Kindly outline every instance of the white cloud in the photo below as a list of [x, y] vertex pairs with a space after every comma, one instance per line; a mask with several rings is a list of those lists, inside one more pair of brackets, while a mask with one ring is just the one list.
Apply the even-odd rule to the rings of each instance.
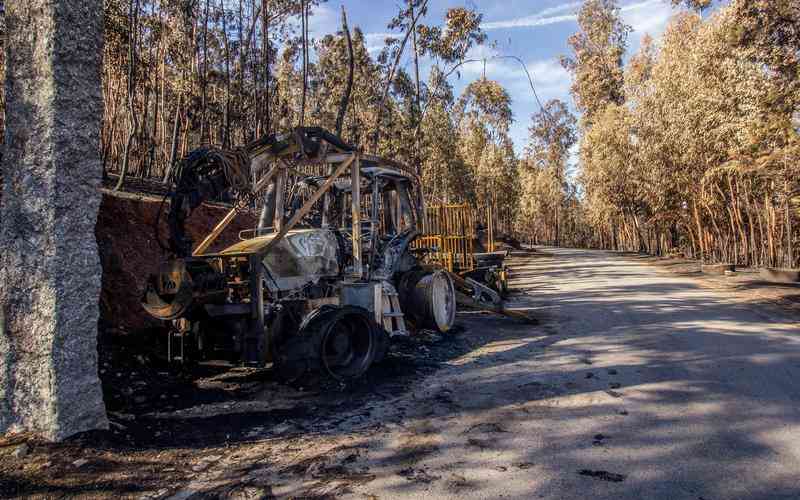
[[499, 54], [496, 50], [486, 45], [480, 45], [471, 47], [466, 56], [465, 60], [476, 60], [465, 64], [459, 68], [459, 72], [468, 76], [475, 77], [479, 77], [483, 75], [484, 67], [484, 58], [486, 61], [486, 71], [487, 75], [493, 75], [502, 71], [500, 63], [493, 59]]
[[640, 37], [647, 33], [654, 37], [659, 37], [664, 31], [669, 20], [676, 11], [669, 3], [656, 0], [651, 0], [642, 3], [631, 5], [623, 10], [623, 20], [633, 28], [635, 37]]
[[[466, 58], [477, 61], [464, 64], [460, 69], [461, 74], [471, 78], [477, 78], [483, 76], [484, 66], [483, 59], [486, 59], [485, 68], [487, 78], [497, 80], [507, 87], [512, 96], [524, 95], [526, 100], [534, 101], [527, 76], [518, 61], [510, 58], [502, 58], [496, 50], [486, 46], [479, 46], [471, 49]], [[527, 62], [526, 66], [537, 92], [542, 99], [549, 99], [555, 97], [564, 98], [568, 92], [571, 81], [571, 77], [568, 71], [562, 67], [559, 61], [554, 58]]]
[[364, 36], [367, 41], [378, 41], [382, 42], [387, 38], [396, 38], [400, 35], [394, 33], [385, 32], [387, 33], [366, 33]]
[[[309, 25], [308, 29], [310, 38], [319, 39], [323, 38], [325, 35], [335, 33], [340, 29], [341, 21], [338, 12], [332, 8], [326, 5], [319, 5], [311, 10], [309, 17]], [[302, 21], [299, 15], [289, 18], [288, 23], [299, 35], [301, 32]]]
[[[514, 78], [502, 81], [515, 101], [515, 108], [525, 110], [517, 114], [517, 118], [526, 122], [532, 112], [538, 111], [540, 101], [542, 105], [552, 99], [560, 99], [569, 105], [572, 103], [570, 95], [571, 75], [555, 62], [542, 61], [528, 64], [536, 94], [533, 93], [529, 82], [521, 68], [514, 68], [517, 74]], [[538, 95], [539, 101], [535, 100]]]
[[[554, 7], [546, 9], [534, 14], [516, 18], [500, 21], [486, 22], [481, 25], [484, 30], [537, 27], [560, 23], [577, 21], [577, 11], [583, 2], [571, 2]], [[661, 0], [645, 0], [620, 7], [624, 17], [632, 17], [647, 27], [648, 22], [654, 22], [653, 27], [659, 26], [660, 18], [649, 20], [641, 11], [648, 7], [656, 6], [656, 11], [663, 12], [664, 8], [671, 10], [669, 6]], [[633, 13], [628, 16], [624, 14]]]
[[532, 62], [527, 65], [535, 86], [554, 87], [568, 87], [571, 81], [571, 77], [568, 71], [562, 66], [558, 60], [554, 59]]
[[564, 15], [548, 17], [531, 16], [503, 21], [492, 22], [484, 23], [482, 26], [484, 30], [488, 30], [508, 28], [531, 27], [535, 27], [567, 22], [577, 21], [577, 16], [574, 14], [567, 14], [569, 15]]
[[575, 13], [563, 14], [564, 12], [573, 11], [581, 6], [582, 2], [572, 2], [554, 7], [548, 8], [534, 14], [508, 20], [482, 23], [482, 29], [487, 30], [510, 28], [543, 26], [553, 24], [570, 21], [574, 21], [578, 18]]
[[385, 46], [385, 42], [386, 38], [397, 38], [402, 36], [396, 33], [391, 33], [387, 32], [383, 33], [375, 32], [377, 33], [367, 33], [364, 35], [366, 47], [367, 51], [372, 54], [378, 52]]
[[325, 5], [320, 5], [314, 9], [309, 17], [309, 35], [315, 38], [321, 38], [328, 34], [337, 32], [340, 28], [341, 24], [339, 13], [332, 8]]

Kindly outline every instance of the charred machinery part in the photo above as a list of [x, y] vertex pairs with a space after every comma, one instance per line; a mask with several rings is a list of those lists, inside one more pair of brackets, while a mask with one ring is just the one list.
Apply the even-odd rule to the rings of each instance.
[[470, 278], [483, 284], [488, 286], [499, 294], [501, 298], [505, 298], [508, 292], [508, 280], [507, 271], [504, 262], [507, 252], [494, 252], [492, 253], [477, 253], [473, 254], [475, 262], [475, 269], [461, 274], [466, 278]]
[[264, 200], [264, 204], [260, 213], [256, 236], [260, 236], [265, 231], [272, 226], [275, 215], [275, 200], [276, 190], [274, 184], [270, 184], [265, 191]]
[[329, 313], [326, 318], [315, 322], [311, 332], [312, 336], [320, 338], [319, 346], [321, 350], [322, 366], [328, 374], [339, 380], [350, 380], [361, 376], [374, 361], [379, 350], [379, 330], [366, 310], [359, 308], [348, 306]]
[[[190, 154], [175, 172], [169, 215], [171, 258], [150, 281], [142, 305], [155, 318], [172, 321], [169, 341], [170, 357], [183, 363], [195, 360], [226, 359], [233, 363], [264, 366], [271, 361], [285, 380], [300, 380], [310, 372], [319, 372], [342, 381], [358, 377], [386, 354], [390, 335], [408, 335], [404, 312], [415, 309], [415, 325], [446, 331], [453, 325], [455, 310], [454, 286], [446, 273], [423, 271], [410, 245], [417, 236], [422, 209], [418, 194], [419, 177], [407, 167], [387, 159], [364, 155], [322, 129], [299, 128], [286, 135], [268, 137], [231, 152], [207, 148]], [[204, 201], [232, 200], [234, 207], [193, 251], [184, 229], [186, 218]], [[205, 252], [240, 210], [253, 203], [258, 195], [265, 201], [256, 229], [240, 232], [241, 241], [215, 254]], [[408, 283], [408, 299], [404, 301], [397, 289]]]
[[189, 314], [193, 307], [204, 304], [224, 301], [227, 293], [224, 276], [218, 272], [205, 260], [190, 259], [166, 261], [161, 267], [158, 274], [149, 278], [142, 304], [145, 310], [155, 318], [163, 320], [172, 320]]
[[382, 286], [381, 303], [379, 307], [381, 312], [382, 326], [390, 338], [397, 337], [405, 337], [410, 336], [403, 311], [396, 288], [389, 281], [383, 281]]
[[455, 322], [456, 306], [456, 294], [451, 274], [444, 270], [429, 271], [421, 269], [417, 269], [404, 274], [400, 280], [399, 290], [401, 303], [405, 312], [409, 313], [416, 327], [434, 329], [444, 333], [450, 330]]
[[366, 309], [355, 306], [327, 307], [309, 320], [301, 330], [300, 336], [312, 338], [321, 360], [321, 365], [325, 372], [337, 380], [350, 380], [361, 376], [373, 362], [379, 349], [379, 335], [375, 323]]
[[374, 322], [369, 311], [357, 306], [344, 306], [340, 307], [327, 305], [317, 309], [308, 314], [300, 326], [298, 334], [289, 338], [281, 347], [275, 362], [282, 379], [292, 382], [297, 382], [309, 372], [320, 371], [340, 381], [348, 381], [362, 376], [372, 363], [385, 355], [389, 337]]
[[[177, 257], [186, 257], [192, 254], [192, 242], [185, 230], [186, 220], [196, 208], [205, 201], [233, 201], [239, 209], [247, 208], [260, 194], [252, 186], [253, 159], [263, 155], [277, 157], [296, 147], [304, 158], [315, 155], [319, 152], [323, 143], [331, 144], [340, 151], [353, 152], [354, 148], [332, 134], [318, 127], [305, 127], [296, 129], [287, 134], [267, 136], [240, 148], [228, 151], [215, 148], [201, 148], [191, 152], [179, 163], [173, 174], [171, 191], [167, 196], [170, 202], [168, 217], [169, 237], [167, 249]], [[156, 220], [156, 236], [160, 221]]]
[[502, 314], [504, 313], [504, 303], [502, 298], [498, 292], [487, 285], [468, 277], [463, 277], [455, 274], [451, 274], [457, 293], [457, 299], [459, 304]]
[[472, 299], [479, 303], [486, 304], [496, 307], [502, 310], [503, 301], [499, 294], [491, 288], [471, 278], [465, 278], [464, 280], [468, 286], [472, 288]]
[[185, 232], [185, 222], [188, 217], [203, 201], [214, 200], [224, 201], [225, 195], [246, 194], [250, 183], [250, 160], [245, 150], [229, 152], [214, 148], [202, 148], [192, 152], [182, 160], [175, 171], [174, 190], [169, 194], [170, 210], [168, 215], [169, 235], [169, 249], [178, 257], [185, 257], [191, 254], [192, 241]]
[[[428, 206], [424, 212], [425, 226], [425, 234], [415, 240], [413, 246], [419, 257], [428, 266], [434, 264], [442, 267], [451, 272], [458, 294], [460, 304], [495, 312], [504, 312], [503, 301], [508, 291], [508, 275], [504, 262], [507, 252], [474, 253], [475, 248], [480, 247], [481, 235], [485, 233], [479, 215], [479, 211], [468, 205], [450, 205]], [[486, 207], [486, 220], [488, 247], [492, 249], [494, 236], [492, 211], [491, 207]]]

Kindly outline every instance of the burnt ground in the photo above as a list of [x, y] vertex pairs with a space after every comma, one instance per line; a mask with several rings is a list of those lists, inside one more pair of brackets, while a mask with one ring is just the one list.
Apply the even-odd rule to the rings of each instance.
[[[329, 378], [311, 376], [303, 383], [288, 385], [276, 380], [271, 368], [259, 369], [206, 364], [183, 370], [170, 369], [146, 351], [130, 345], [116, 345], [111, 356], [104, 355], [102, 379], [108, 410], [115, 424], [106, 438], [114, 445], [133, 448], [148, 449], [187, 447], [199, 442], [209, 446], [225, 445], [249, 440], [255, 426], [270, 427], [289, 421], [300, 431], [327, 425], [324, 419], [332, 419], [331, 424], [336, 425], [336, 414], [364, 409], [369, 403], [386, 400], [405, 391], [415, 383], [433, 373], [443, 364], [468, 352], [473, 346], [462, 323], [446, 335], [425, 330], [412, 338], [394, 339], [386, 359], [371, 368], [364, 377], [345, 385]], [[362, 415], [369, 418], [369, 411], [365, 410]]]
[[[108, 431], [87, 433], [60, 444], [50, 444], [20, 436], [0, 441], [0, 497], [79, 498], [137, 498], [146, 493], [161, 497], [196, 478], [210, 458], [229, 454], [231, 450], [296, 443], [300, 439], [321, 442], [325, 436], [338, 436], [359, 429], [377, 429], [392, 420], [401, 422], [414, 408], [393, 402], [420, 386], [444, 366], [488, 341], [474, 333], [482, 328], [481, 315], [461, 315], [457, 329], [445, 336], [429, 333], [394, 342], [386, 359], [372, 368], [364, 378], [345, 387], [327, 380], [312, 381], [307, 387], [290, 387], [275, 381], [270, 371], [205, 365], [190, 371], [178, 371], [159, 361], [150, 348], [164, 331], [142, 311], [139, 302], [147, 275], [155, 271], [166, 254], [154, 240], [154, 224], [162, 207], [162, 192], [137, 186], [134, 193], [105, 190], [96, 232], [103, 270], [99, 343], [100, 375], [111, 426]], [[228, 209], [220, 206], [201, 206], [189, 220], [188, 231], [197, 240], [209, 232]], [[218, 247], [236, 241], [238, 232], [253, 225], [253, 219], [245, 213], [219, 238]], [[166, 230], [162, 222], [159, 235], [165, 240]], [[290, 471], [302, 466], [287, 464]]]
[[386, 362], [373, 368], [363, 380], [346, 388], [330, 383], [306, 387], [289, 387], [275, 383], [268, 371], [207, 369], [196, 378], [164, 369], [141, 352], [141, 338], [103, 350], [103, 375], [112, 423], [111, 431], [83, 435], [61, 444], [9, 442], [0, 443], [0, 496], [46, 498], [157, 498], [161, 499], [246, 498], [321, 498], [367, 499], [418, 498], [687, 499], [800, 499], [799, 391], [800, 341], [796, 312], [750, 295], [750, 289], [724, 286], [693, 274], [666, 272], [647, 260], [605, 252], [553, 249], [551, 254], [517, 254], [512, 261], [512, 308], [534, 314], [539, 324], [525, 324], [499, 316], [469, 312], [459, 313], [460, 330], [447, 336], [425, 335], [394, 345]]
[[[100, 347], [100, 371], [111, 427], [109, 431], [85, 433], [59, 445], [27, 440], [28, 453], [20, 459], [11, 457], [25, 436], [0, 443], [0, 497], [79, 498], [139, 498], [144, 492], [167, 491], [194, 478], [208, 456], [271, 439], [286, 443], [302, 435], [303, 439], [339, 433], [352, 428], [385, 425], [380, 418], [376, 420], [373, 407], [408, 392], [447, 363], [474, 349], [479, 341], [469, 333], [479, 312], [460, 319], [454, 330], [445, 335], [425, 331], [409, 339], [395, 339], [385, 360], [371, 368], [366, 376], [348, 385], [325, 379], [310, 381], [310, 387], [285, 385], [275, 380], [270, 369], [233, 368], [225, 366], [204, 365], [188, 370], [178, 370], [163, 363], [151, 351], [152, 336], [164, 333], [156, 329], [122, 336], [103, 335]], [[399, 407], [392, 419], [402, 421], [406, 409]]]

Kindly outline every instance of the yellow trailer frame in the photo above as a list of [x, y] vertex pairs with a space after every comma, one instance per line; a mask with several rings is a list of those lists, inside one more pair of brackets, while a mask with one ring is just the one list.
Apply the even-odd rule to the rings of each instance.
[[425, 258], [429, 263], [436, 264], [452, 273], [468, 271], [475, 269], [474, 251], [475, 219], [475, 211], [471, 206], [464, 204], [449, 204], [443, 205], [429, 206], [425, 208], [422, 227], [424, 233], [414, 241], [413, 247], [431, 249]]
[[423, 233], [414, 243], [413, 248], [427, 248], [431, 249], [426, 258], [429, 263], [436, 264], [446, 269], [452, 273], [473, 271], [476, 267], [474, 239], [477, 235], [477, 222], [482, 219], [485, 224], [487, 235], [487, 246], [486, 251], [490, 253], [495, 251], [494, 232], [494, 224], [492, 208], [477, 209], [467, 204], [443, 204], [426, 207], [424, 211]]

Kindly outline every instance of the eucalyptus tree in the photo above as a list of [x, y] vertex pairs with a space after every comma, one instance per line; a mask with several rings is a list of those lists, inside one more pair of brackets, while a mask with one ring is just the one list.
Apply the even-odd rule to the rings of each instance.
[[[316, 44], [317, 61], [315, 65], [315, 77], [318, 81], [314, 98], [314, 118], [315, 124], [334, 130], [338, 113], [342, 107], [342, 97], [347, 91], [349, 67], [349, 52], [347, 38], [343, 32], [324, 36]], [[374, 123], [376, 109], [380, 100], [379, 87], [379, 68], [371, 58], [365, 44], [365, 38], [360, 29], [355, 28], [351, 41], [353, 52], [354, 77], [348, 104], [343, 122], [342, 134], [345, 139], [353, 144], [364, 144], [367, 138], [365, 133]]]
[[422, 117], [420, 128], [422, 178], [427, 189], [425, 193], [430, 203], [445, 203], [475, 202], [475, 180], [473, 170], [469, 168], [459, 149], [460, 135], [454, 116], [455, 99], [452, 86], [447, 82], [438, 66], [434, 66], [429, 77], [426, 89], [438, 88], [437, 97], [428, 97], [426, 112]]
[[455, 119], [460, 134], [459, 149], [461, 156], [471, 170], [475, 185], [476, 201], [481, 206], [491, 206], [499, 221], [510, 223], [514, 219], [518, 198], [517, 160], [514, 154], [512, 142], [509, 136], [509, 131], [513, 118], [510, 95], [502, 85], [495, 81], [482, 78], [470, 83], [459, 98], [455, 105]]
[[[572, 50], [571, 56], [561, 58], [561, 65], [571, 73], [574, 79], [570, 90], [581, 117], [581, 128], [579, 177], [585, 181], [586, 198], [594, 201], [593, 206], [606, 208], [615, 207], [613, 212], [600, 218], [612, 221], [623, 213], [609, 198], [609, 193], [618, 190], [601, 184], [599, 180], [608, 179], [607, 166], [594, 160], [597, 156], [595, 141], [606, 138], [607, 124], [601, 124], [601, 129], [592, 135], [592, 128], [599, 119], [622, 123], [618, 108], [625, 102], [623, 58], [631, 28], [623, 22], [617, 0], [586, 0], [578, 12], [579, 31], [568, 38], [568, 43]], [[613, 232], [618, 222], [610, 222]], [[618, 151], [615, 147], [605, 155]], [[605, 112], [607, 107], [613, 107], [609, 113]], [[616, 166], [622, 163], [613, 161]]]
[[[600, 44], [587, 42], [613, 32], [608, 16], [598, 15], [586, 16], [587, 10], [605, 6], [605, 12], [613, 12], [614, 3], [588, 0], [582, 11], [581, 33], [572, 39], [576, 56], [571, 67], [576, 76], [573, 92], [580, 109], [590, 115], [582, 121], [579, 180], [583, 192], [584, 222], [595, 228], [602, 244], [660, 251], [677, 250], [710, 260], [759, 265], [797, 266], [797, 217], [800, 210], [800, 140], [796, 123], [799, 93], [800, 5], [793, 1], [733, 0], [704, 18], [693, 12], [678, 13], [670, 22], [657, 47], [645, 36], [640, 51], [630, 59], [622, 80], [622, 96], [618, 95], [620, 79], [580, 51]], [[702, 10], [712, 2], [678, 2]], [[600, 19], [596, 26], [583, 24], [584, 19]]]
[[[548, 196], [552, 198], [545, 206], [549, 213], [541, 214], [543, 223], [553, 227], [554, 243], [560, 245], [560, 219], [568, 188], [565, 174], [571, 148], [577, 143], [577, 120], [563, 101], [555, 99], [546, 103], [543, 108], [532, 116], [532, 122], [529, 128], [529, 142], [525, 150], [527, 161], [521, 164], [538, 171], [532, 180], [531, 184], [523, 183], [521, 196], [523, 200], [537, 196]], [[549, 189], [541, 189], [543, 182]], [[549, 177], [553, 179], [548, 182], [543, 178]]]
[[[446, 81], [446, 77], [437, 80], [437, 85], [433, 90], [425, 89], [420, 75], [419, 58], [425, 56], [433, 59], [433, 66], [441, 69], [441, 65], [463, 61], [467, 53], [473, 46], [481, 44], [487, 39], [481, 28], [482, 16], [473, 10], [461, 7], [447, 9], [443, 27], [424, 25], [421, 20], [428, 14], [427, 0], [409, 0], [400, 9], [397, 15], [388, 25], [389, 30], [401, 30], [402, 37], [386, 37], [385, 46], [379, 55], [378, 62], [383, 68], [386, 77], [383, 96], [379, 108], [371, 147], [376, 150], [381, 134], [382, 120], [385, 113], [389, 112], [387, 98], [392, 87], [396, 85], [395, 79], [400, 73], [399, 64], [410, 39], [414, 66], [411, 108], [405, 111], [413, 131], [414, 151], [419, 151], [423, 135], [422, 126], [422, 119], [432, 100], [437, 97], [439, 84]], [[419, 158], [413, 158], [412, 162], [419, 165]]]
[[623, 57], [626, 51], [628, 38], [631, 28], [623, 22], [617, 0], [586, 0], [578, 13], [578, 22], [580, 31], [571, 36], [568, 41], [573, 53], [571, 57], [562, 57], [561, 64], [573, 74], [572, 93], [585, 125], [590, 125], [594, 116], [609, 104], [620, 104], [624, 101], [623, 82]]

